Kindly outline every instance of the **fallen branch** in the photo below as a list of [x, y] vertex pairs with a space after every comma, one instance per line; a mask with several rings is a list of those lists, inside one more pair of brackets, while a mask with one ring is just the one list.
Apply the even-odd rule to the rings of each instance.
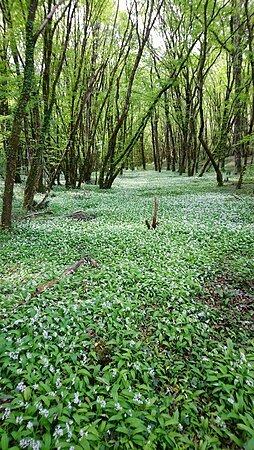
[[[66, 269], [63, 273], [63, 278], [64, 278], [69, 275], [74, 273], [78, 268], [81, 264], [87, 264], [93, 266], [91, 267], [96, 267], [98, 266], [97, 262], [89, 258], [81, 258], [81, 259], [77, 261], [74, 265], [69, 268]], [[30, 298], [36, 297], [44, 291], [51, 288], [56, 284], [60, 283], [60, 278], [55, 278], [57, 279], [52, 280], [41, 285], [37, 286], [34, 293], [29, 295], [29, 299]]]
[[64, 218], [78, 220], [84, 220], [86, 221], [94, 219], [96, 216], [93, 214], [85, 213], [81, 210], [79, 210], [72, 213], [66, 215], [60, 216], [56, 216], [56, 218]]
[[244, 199], [239, 196], [235, 194], [232, 195], [238, 200], [243, 201], [243, 200]]
[[[87, 221], [92, 220], [96, 218], [96, 215], [91, 213], [86, 213], [81, 210], [79, 210], [72, 213], [65, 215], [57, 216], [53, 216], [49, 219], [71, 219], [81, 221]], [[37, 217], [38, 216], [46, 214], [50, 214], [51, 215], [55, 213], [52, 211], [41, 211], [39, 212], [35, 212], [25, 216], [24, 219]], [[47, 218], [43, 218], [41, 219], [45, 219]]]
[[49, 214], [51, 215], [55, 213], [52, 211], [39, 211], [41, 212], [36, 212], [29, 214], [24, 217], [24, 219], [31, 218], [41, 215]]
[[151, 228], [155, 229], [158, 224], [157, 221], [158, 204], [158, 197], [156, 196], [154, 196], [154, 208], [153, 219], [151, 225], [148, 221], [147, 219], [145, 222], [147, 226], [149, 230]]

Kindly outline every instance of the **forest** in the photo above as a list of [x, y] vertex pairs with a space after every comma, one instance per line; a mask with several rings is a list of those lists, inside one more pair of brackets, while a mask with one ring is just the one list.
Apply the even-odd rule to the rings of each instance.
[[145, 167], [152, 162], [156, 171], [166, 170], [190, 176], [201, 175], [210, 167], [214, 170], [218, 186], [222, 185], [226, 157], [234, 157], [234, 173], [239, 174], [238, 185], [240, 189], [247, 164], [252, 161], [254, 108], [253, 2], [248, 0], [220, 1], [216, 0], [171, 2], [159, 0], [124, 2], [96, 0], [45, 1], [1, 0], [0, 75], [1, 80], [0, 115], [1, 119], [0, 174], [5, 180], [1, 223], [2, 227], [10, 228], [14, 185], [22, 181], [24, 185], [23, 208], [27, 211], [34, 206], [36, 193], [44, 192], [41, 207], [55, 183], [60, 183], [62, 176], [66, 188], [79, 188], [95, 174], [94, 182], [102, 189], [111, 188], [117, 176], [126, 168]]
[[254, 131], [254, 1], [248, 0], [0, 0], [0, 342], [0, 448], [4, 450], [35, 449], [103, 450], [108, 449], [133, 450], [254, 450], [254, 170], [253, 161]]

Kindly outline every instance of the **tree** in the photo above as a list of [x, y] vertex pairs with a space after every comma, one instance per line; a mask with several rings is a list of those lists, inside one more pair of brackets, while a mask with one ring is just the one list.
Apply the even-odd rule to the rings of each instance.
[[3, 204], [1, 220], [1, 226], [5, 228], [11, 228], [11, 219], [13, 192], [15, 177], [19, 143], [21, 131], [21, 127], [25, 114], [27, 105], [30, 98], [33, 83], [34, 73], [34, 56], [35, 46], [38, 38], [56, 10], [63, 2], [62, 0], [56, 5], [52, 9], [38, 30], [35, 33], [34, 26], [35, 18], [38, 6], [38, 0], [30, 0], [28, 7], [25, 31], [25, 58], [23, 80], [21, 91], [19, 95], [13, 117], [13, 121], [10, 135], [7, 146], [7, 159], [5, 184], [3, 198]]

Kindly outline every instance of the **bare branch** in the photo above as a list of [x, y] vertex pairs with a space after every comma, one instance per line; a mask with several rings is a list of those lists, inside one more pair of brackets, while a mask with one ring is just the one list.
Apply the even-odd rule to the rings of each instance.
[[58, 4], [54, 5], [54, 6], [43, 22], [40, 27], [34, 35], [34, 42], [36, 42], [39, 36], [47, 25], [50, 20], [53, 16], [55, 12], [61, 5], [64, 1], [65, 0], [60, 0]]

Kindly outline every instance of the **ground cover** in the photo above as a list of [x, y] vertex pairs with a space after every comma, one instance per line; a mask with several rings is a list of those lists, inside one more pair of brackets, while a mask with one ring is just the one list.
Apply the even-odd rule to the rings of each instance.
[[[1, 304], [0, 367], [0, 432], [2, 449], [108, 449], [254, 449], [254, 350], [253, 327], [254, 232], [253, 223], [254, 200], [249, 191], [236, 192], [230, 184], [218, 190], [209, 174], [204, 179], [179, 177], [163, 173], [126, 172], [109, 191], [100, 191], [96, 186], [86, 186], [83, 190], [71, 191], [55, 188], [49, 207], [57, 215], [65, 215], [80, 209], [95, 217], [86, 222], [48, 216], [21, 220], [19, 207], [21, 191], [15, 191], [15, 223], [12, 233], [0, 232], [0, 300]], [[94, 259], [99, 266], [81, 265], [73, 275], [62, 278], [63, 271], [82, 257]], [[154, 194], [159, 199], [158, 226], [155, 230], [147, 230], [145, 219], [152, 220]], [[31, 295], [37, 286], [58, 277], [60, 282], [36, 297]]]

